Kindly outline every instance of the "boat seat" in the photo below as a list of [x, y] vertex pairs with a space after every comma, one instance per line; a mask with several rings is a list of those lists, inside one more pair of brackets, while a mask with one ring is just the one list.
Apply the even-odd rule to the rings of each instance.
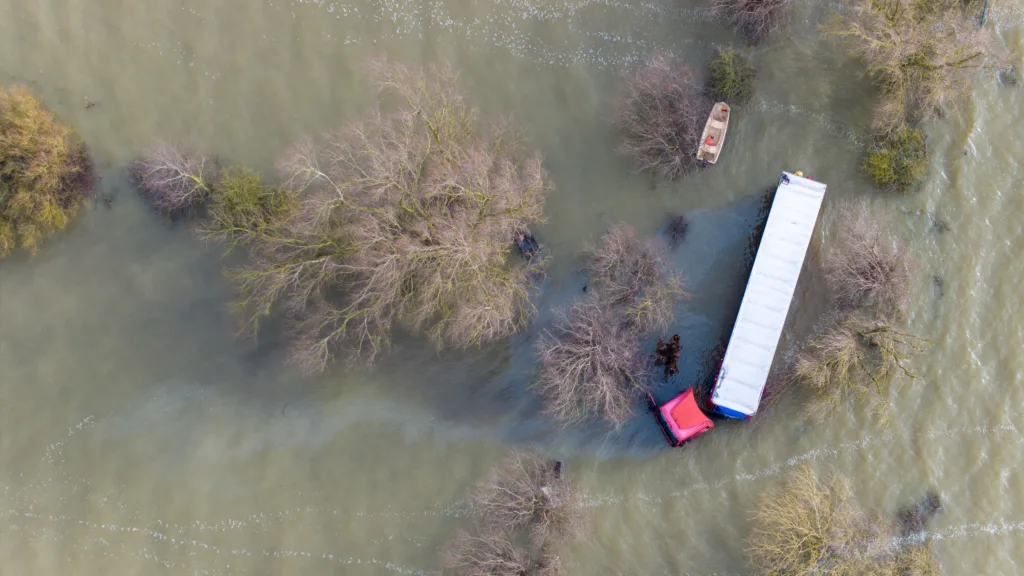
[[725, 128], [726, 127], [726, 123], [722, 121], [711, 119], [709, 122], [709, 126], [712, 128], [716, 128], [721, 130]]

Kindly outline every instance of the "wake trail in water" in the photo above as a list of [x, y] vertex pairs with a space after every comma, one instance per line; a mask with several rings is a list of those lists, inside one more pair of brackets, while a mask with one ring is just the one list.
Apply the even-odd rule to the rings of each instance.
[[259, 557], [319, 559], [344, 565], [359, 565], [378, 566], [395, 573], [420, 576], [427, 573], [423, 570], [401, 566], [394, 563], [374, 558], [365, 559], [339, 552], [323, 552], [281, 549], [268, 550], [264, 549], [232, 548], [214, 545], [194, 538], [178, 538], [150, 528], [114, 523], [98, 523], [62, 515], [57, 515], [10, 509], [0, 513], [0, 517], [17, 518], [45, 521], [51, 525], [49, 530], [53, 530], [54, 525], [66, 527], [75, 526], [101, 532], [108, 535], [119, 534], [134, 534], [178, 548], [187, 549], [192, 552], [201, 551], [220, 556], [241, 557]]
[[923, 531], [895, 540], [898, 545], [917, 544], [929, 540], [952, 540], [984, 536], [1002, 536], [1017, 533], [1024, 532], [1024, 521], [1010, 522], [1003, 521], [996, 523], [972, 523], [955, 526], [933, 531]]
[[[629, 503], [654, 504], [681, 497], [696, 491], [710, 490], [731, 484], [753, 481], [778, 475], [801, 464], [836, 457], [842, 452], [890, 443], [896, 438], [889, 434], [842, 443], [836, 446], [817, 448], [772, 465], [752, 473], [743, 473], [713, 481], [694, 484], [667, 494], [650, 494], [642, 492], [631, 495], [598, 495], [590, 494], [584, 496], [583, 506], [589, 508]], [[1003, 432], [1016, 434], [1016, 444], [1023, 444], [1024, 440], [1016, 427], [1010, 424], [985, 426], [971, 426], [929, 431], [911, 435], [909, 439], [920, 437], [928, 438], [949, 437], [986, 436]]]

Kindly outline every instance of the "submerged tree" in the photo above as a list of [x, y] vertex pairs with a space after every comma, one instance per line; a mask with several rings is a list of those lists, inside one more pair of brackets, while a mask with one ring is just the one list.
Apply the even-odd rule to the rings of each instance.
[[663, 180], [672, 180], [697, 167], [696, 153], [702, 131], [712, 104], [695, 81], [693, 72], [685, 63], [669, 55], [655, 54], [638, 70], [626, 78], [624, 92], [618, 104], [617, 124], [622, 140], [618, 151], [631, 158], [637, 171], [648, 172]]
[[477, 522], [471, 531], [462, 531], [445, 547], [444, 558], [445, 572], [461, 576], [554, 576], [562, 573], [563, 567], [557, 548], [565, 541], [583, 535], [587, 523], [581, 508], [580, 495], [562, 473], [562, 464], [528, 453], [516, 451], [497, 465], [489, 477], [478, 485], [471, 499]]
[[803, 466], [790, 476], [781, 487], [767, 492], [762, 496], [753, 518], [754, 527], [746, 545], [751, 562], [756, 569], [770, 576], [814, 576], [824, 574], [832, 576], [860, 576], [868, 574], [883, 576], [933, 576], [941, 573], [927, 543], [900, 545], [894, 543], [895, 530], [892, 522], [879, 516], [869, 514], [855, 504], [847, 482], [835, 475], [826, 482], [821, 482], [809, 467]]
[[460, 530], [455, 539], [448, 544], [443, 557], [444, 573], [462, 576], [556, 576], [562, 573], [561, 559], [557, 555], [545, 554], [536, 559], [530, 556], [529, 552], [515, 542], [508, 533], [492, 528], [476, 534]]
[[665, 244], [656, 238], [640, 239], [632, 227], [619, 223], [602, 236], [598, 245], [586, 248], [583, 254], [589, 274], [604, 307], [611, 308], [621, 307], [628, 329], [634, 332], [643, 333], [656, 329], [665, 329], [673, 317], [674, 306], [685, 296], [682, 279], [678, 274], [669, 269]]
[[846, 397], [853, 397], [868, 404], [872, 411], [884, 419], [888, 416], [887, 399], [889, 387], [918, 379], [910, 365], [915, 355], [929, 343], [901, 328], [910, 298], [911, 259], [906, 247], [888, 234], [882, 218], [862, 202], [857, 204], [840, 204], [832, 218], [835, 228], [832, 242], [826, 249], [824, 261], [825, 275], [834, 299], [834, 309], [826, 318], [820, 330], [797, 352], [790, 368], [790, 377], [814, 391], [817, 397], [807, 406], [808, 413], [820, 418], [832, 413]]
[[911, 275], [913, 266], [911, 254], [904, 243], [890, 236], [882, 216], [874, 212], [866, 202], [852, 203], [840, 203], [834, 210], [831, 218], [835, 228], [832, 240], [826, 248], [824, 258], [825, 276], [839, 307], [844, 310], [866, 307], [878, 311], [887, 318], [903, 318], [909, 304]]
[[739, 31], [744, 34], [751, 43], [756, 44], [766, 40], [780, 29], [788, 16], [792, 6], [792, 0], [712, 0], [712, 11], [727, 20]]
[[630, 227], [620, 224], [604, 235], [599, 245], [587, 249], [584, 253], [594, 288], [588, 296], [577, 301], [567, 310], [557, 312], [553, 329], [542, 334], [537, 346], [541, 367], [537, 388], [546, 405], [546, 411], [562, 424], [569, 425], [600, 417], [618, 428], [631, 417], [636, 401], [643, 395], [647, 363], [640, 349], [641, 340], [653, 329], [664, 329], [672, 319], [675, 307], [684, 295], [681, 277], [669, 269], [663, 249], [655, 240], [641, 241]]
[[17, 86], [9, 88], [0, 88], [0, 259], [19, 246], [35, 253], [43, 239], [65, 228], [92, 191], [93, 179], [92, 165], [84, 145], [68, 126], [60, 123], [26, 87]]
[[646, 365], [640, 349], [640, 341], [616, 311], [605, 308], [595, 294], [576, 302], [567, 310], [558, 311], [553, 329], [542, 334], [537, 346], [542, 368], [536, 386], [546, 406], [545, 411], [556, 420], [565, 425], [581, 423], [596, 417], [621, 427], [632, 415], [635, 403], [643, 394]]
[[251, 263], [229, 273], [239, 284], [237, 307], [253, 330], [274, 308], [287, 312], [297, 336], [293, 358], [309, 371], [321, 371], [339, 349], [351, 361], [372, 361], [389, 343], [395, 325], [426, 332], [439, 346], [466, 347], [503, 337], [523, 327], [535, 313], [530, 295], [545, 259], [535, 257], [523, 264], [513, 257], [513, 235], [542, 219], [542, 204], [550, 185], [538, 154], [525, 151], [508, 123], [484, 124], [464, 95], [451, 68], [441, 67], [424, 72], [381, 60], [374, 63], [372, 77], [380, 92], [397, 96], [398, 107], [386, 113], [375, 112], [318, 143], [306, 138], [288, 150], [278, 162], [289, 192], [300, 199], [294, 209], [274, 210], [270, 224], [259, 221], [259, 234], [247, 237]]
[[851, 13], [838, 14], [825, 29], [827, 33], [843, 39], [852, 55], [862, 60], [882, 91], [882, 97], [875, 113], [875, 127], [881, 133], [898, 129], [903, 124], [933, 117], [941, 110], [954, 108], [970, 96], [970, 80], [979, 69], [999, 66], [990, 32], [977, 26], [967, 7], [973, 4], [941, 0], [860, 0]]
[[192, 213], [207, 201], [212, 192], [220, 173], [216, 163], [213, 159], [201, 153], [193, 152], [159, 141], [153, 146], [145, 150], [132, 167], [132, 176], [140, 193], [149, 200], [157, 211], [169, 216], [187, 215]]
[[478, 486], [471, 499], [473, 507], [487, 525], [514, 531], [523, 530], [527, 531], [534, 545], [541, 547], [546, 543], [580, 536], [585, 528], [586, 519], [581, 510], [580, 496], [566, 477], [562, 475], [559, 464], [530, 453], [515, 451], [495, 468], [490, 477]]

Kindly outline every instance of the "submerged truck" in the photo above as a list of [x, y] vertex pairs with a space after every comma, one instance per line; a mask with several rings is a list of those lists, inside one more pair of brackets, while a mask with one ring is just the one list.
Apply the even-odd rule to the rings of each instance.
[[[782, 172], [731, 335], [708, 398], [708, 412], [721, 417], [743, 420], [751, 418], [758, 409], [813, 232], [816, 226], [827, 185], [804, 177], [802, 173]], [[691, 388], [662, 405], [656, 405], [649, 393], [648, 398], [660, 426], [672, 446], [679, 446], [713, 428], [713, 422], [698, 405]]]

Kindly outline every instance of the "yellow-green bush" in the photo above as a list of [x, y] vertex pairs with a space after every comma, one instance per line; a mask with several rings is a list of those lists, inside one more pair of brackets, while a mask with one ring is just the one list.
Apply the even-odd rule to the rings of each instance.
[[222, 170], [209, 195], [204, 218], [199, 221], [199, 228], [207, 238], [223, 241], [227, 244], [228, 249], [258, 241], [297, 209], [297, 195], [288, 189], [265, 185], [258, 174], [244, 167], [231, 167]]
[[753, 517], [753, 529], [747, 541], [748, 556], [757, 573], [770, 576], [939, 576], [942, 570], [933, 556], [929, 542], [899, 544], [893, 539], [896, 532], [893, 521], [866, 511], [856, 504], [846, 480], [834, 475], [823, 481], [806, 465], [800, 467], [780, 486], [763, 494]]
[[877, 138], [870, 147], [864, 163], [864, 169], [876, 185], [883, 188], [905, 193], [924, 176], [927, 165], [927, 150], [924, 133], [920, 130], [903, 126], [895, 130]]
[[707, 85], [708, 92], [715, 100], [727, 102], [733, 104], [741, 104], [749, 100], [753, 93], [756, 71], [747, 56], [730, 49], [721, 51], [716, 57], [709, 61], [710, 78]]
[[23, 247], [35, 253], [42, 239], [66, 227], [71, 218], [90, 193], [92, 181], [91, 164], [84, 145], [68, 126], [57, 122], [53, 114], [25, 87], [17, 86], [9, 88], [0, 88], [0, 258], [5, 257], [16, 247]]

